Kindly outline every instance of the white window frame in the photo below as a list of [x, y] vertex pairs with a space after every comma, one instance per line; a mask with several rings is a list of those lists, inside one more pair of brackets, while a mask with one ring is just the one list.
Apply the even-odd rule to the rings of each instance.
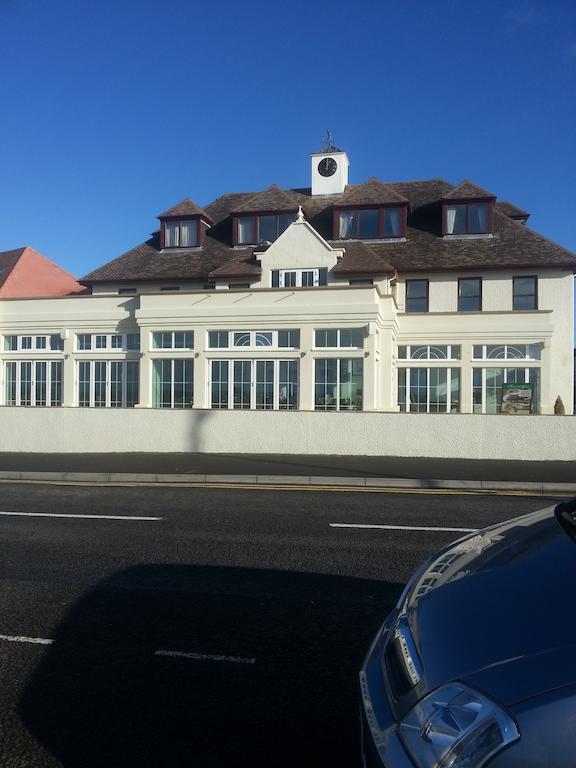
[[[127, 364], [130, 363], [138, 366], [139, 375], [138, 380], [138, 386], [140, 390], [140, 379], [139, 362], [135, 360], [124, 360], [120, 359], [114, 360], [90, 359], [92, 360], [80, 360], [76, 361], [75, 372], [75, 402], [78, 407], [85, 408], [103, 407], [110, 408], [122, 408], [133, 407], [127, 405], [127, 387], [128, 383], [127, 370]], [[111, 406], [111, 390], [112, 386], [111, 377], [111, 368], [112, 364], [117, 364], [121, 365], [123, 369], [122, 376], [122, 394], [121, 405], [117, 406]], [[95, 364], [104, 364], [106, 369], [105, 378], [105, 406], [95, 406]], [[80, 364], [87, 364], [90, 366], [89, 389], [89, 405], [80, 405]]]
[[[60, 333], [46, 334], [35, 334], [4, 334], [1, 354], [6, 354], [10, 355], [23, 352], [28, 353], [37, 352], [51, 355], [63, 353], [63, 344], [61, 349], [52, 349], [50, 343], [51, 337], [57, 337], [61, 343], [63, 340]], [[9, 350], [5, 348], [7, 338], [13, 338], [17, 338], [16, 349]], [[24, 347], [22, 343], [23, 338], [31, 338], [31, 347]], [[38, 345], [38, 339], [43, 339], [45, 344], [44, 347]]]
[[[470, 375], [470, 401], [472, 404], [472, 413], [478, 413], [474, 408], [474, 370], [480, 369], [482, 373], [481, 394], [482, 401], [480, 414], [487, 414], [486, 406], [487, 406], [486, 391], [487, 369], [498, 369], [504, 371], [504, 383], [507, 384], [507, 369], [512, 368], [524, 369], [524, 383], [530, 383], [530, 370], [535, 370], [539, 371], [539, 387], [542, 385], [541, 373], [542, 367], [535, 365], [513, 365], [514, 360], [521, 362], [520, 358], [511, 359], [500, 365], [475, 365], [471, 368]], [[533, 400], [531, 414], [540, 413], [540, 404], [537, 400]], [[488, 361], [492, 363], [493, 359]], [[504, 362], [501, 358], [499, 361]], [[494, 415], [502, 415], [498, 413]]]
[[[314, 328], [314, 345], [313, 349], [320, 352], [324, 350], [338, 349], [339, 350], [362, 350], [364, 347], [364, 340], [366, 337], [366, 330], [365, 326], [356, 326], [348, 328]], [[343, 332], [354, 331], [358, 331], [362, 333], [362, 346], [345, 346], [341, 344], [341, 333]], [[336, 331], [337, 337], [337, 342], [336, 346], [316, 346], [316, 336], [317, 332], [329, 332], [332, 331]]]
[[[6, 395], [7, 378], [7, 365], [16, 364], [16, 402], [8, 407], [61, 407], [64, 396], [64, 364], [62, 360], [24, 359], [20, 358], [15, 360], [5, 360], [3, 368], [3, 381], [2, 402], [8, 406]], [[36, 404], [36, 364], [44, 364], [46, 367], [46, 402], [42, 404]], [[54, 362], [59, 363], [61, 367], [61, 377], [60, 381], [61, 389], [61, 403], [56, 405], [51, 405], [52, 365]], [[21, 400], [21, 367], [23, 363], [27, 363], [31, 365], [30, 393], [30, 404], [22, 405]]]
[[[446, 344], [442, 343], [434, 344], [418, 344], [398, 344], [398, 350], [397, 359], [402, 361], [402, 367], [404, 367], [404, 361], [411, 363], [421, 361], [460, 361], [462, 353], [461, 344]], [[443, 347], [447, 347], [447, 357], [445, 358], [430, 356], [430, 350], [435, 347]], [[421, 348], [426, 346], [427, 350], [427, 356], [425, 357], [412, 358], [411, 353], [413, 348]], [[400, 347], [405, 347], [406, 351], [406, 357], [400, 357]], [[457, 348], [458, 350], [458, 357], [454, 356], [453, 351]]]
[[[206, 343], [206, 349], [212, 352], [217, 352], [220, 350], [233, 350], [237, 351], [241, 350], [252, 351], [279, 350], [294, 350], [300, 348], [300, 339], [297, 347], [285, 346], [279, 346], [279, 334], [283, 332], [296, 332], [300, 335], [300, 328], [287, 328], [274, 330], [268, 329], [248, 330], [242, 329], [238, 330], [224, 329], [211, 329], [207, 332]], [[209, 332], [228, 333], [228, 346], [210, 347]], [[250, 343], [247, 345], [234, 345], [234, 334], [248, 334]], [[256, 339], [259, 334], [272, 334], [272, 340], [270, 345], [256, 345]]]
[[[181, 357], [173, 358], [155, 357], [151, 359], [151, 375], [150, 379], [151, 393], [151, 399], [152, 407], [161, 410], [188, 410], [192, 408], [194, 404], [195, 395], [194, 380], [195, 366], [193, 357]], [[154, 405], [154, 361], [170, 362], [170, 406]], [[175, 378], [174, 371], [176, 362], [191, 363], [191, 380], [192, 398], [190, 403], [182, 406], [175, 406]]]
[[[154, 353], [163, 352], [172, 352], [176, 351], [180, 352], [187, 351], [191, 351], [195, 349], [195, 335], [193, 329], [182, 329], [180, 330], [159, 330], [151, 331], [150, 340], [150, 348]], [[158, 347], [154, 346], [154, 334], [171, 334], [171, 346], [167, 347]], [[175, 334], [191, 334], [192, 346], [175, 346]]]
[[[279, 274], [279, 288], [304, 287], [314, 287], [319, 286], [319, 280], [320, 268], [306, 268], [304, 269], [282, 269], [278, 270]], [[285, 286], [285, 275], [295, 273], [296, 277], [296, 286]], [[303, 286], [303, 273], [312, 273], [313, 277], [313, 285], [309, 285]]]
[[[265, 357], [261, 358], [208, 358], [208, 365], [207, 400], [209, 408], [212, 409], [212, 388], [213, 380], [212, 375], [213, 363], [226, 363], [228, 367], [228, 404], [227, 409], [221, 408], [214, 408], [214, 410], [298, 410], [300, 399], [300, 368], [298, 358], [276, 358]], [[273, 409], [256, 408], [256, 379], [257, 363], [271, 362], [274, 364], [273, 387]], [[283, 361], [296, 363], [297, 380], [296, 378], [297, 394], [295, 408], [284, 408], [280, 406], [280, 365]], [[244, 409], [234, 408], [234, 362], [250, 363], [250, 407]]]
[[[140, 336], [139, 332], [125, 333], [92, 333], [76, 332], [74, 342], [74, 352], [82, 355], [89, 354], [95, 354], [129, 352], [140, 352], [140, 342], [138, 345], [138, 349], [128, 348], [128, 336]], [[90, 338], [90, 349], [81, 349], [79, 343], [79, 336], [85, 336]], [[112, 346], [112, 340], [115, 336], [121, 338], [121, 346]], [[105, 338], [105, 346], [96, 346], [96, 342], [97, 338]]]
[[[315, 411], [322, 412], [362, 412], [365, 408], [365, 372], [364, 357], [356, 355], [344, 358], [334, 356], [328, 357], [315, 357], [314, 362], [313, 379], [312, 383], [313, 389], [313, 397], [312, 399]], [[362, 408], [356, 409], [341, 407], [341, 390], [342, 384], [348, 382], [342, 382], [342, 363], [351, 360], [360, 360], [362, 363]], [[328, 409], [317, 407], [316, 402], [316, 367], [318, 363], [326, 360], [336, 360], [337, 364], [336, 375], [336, 407]], [[327, 348], [320, 348], [323, 350]]]
[[[398, 372], [401, 368], [406, 371], [406, 379], [405, 390], [406, 388], [405, 410], [400, 412], [413, 413], [422, 413], [422, 411], [411, 410], [410, 394], [410, 386], [411, 370], [427, 370], [426, 403], [426, 413], [430, 413], [430, 404], [431, 400], [430, 393], [431, 388], [430, 383], [430, 370], [447, 370], [447, 381], [446, 385], [447, 389], [446, 410], [439, 413], [452, 414], [452, 371], [459, 371], [459, 410], [453, 413], [457, 413], [461, 412], [462, 402], [462, 390], [463, 386], [462, 375], [462, 368], [458, 366], [410, 366], [405, 364], [398, 366]], [[396, 390], [396, 400], [398, 408], [400, 408], [400, 398], [398, 397], [399, 383], [397, 377]], [[432, 413], [438, 413], [436, 410]]]
[[[496, 343], [488, 344], [474, 344], [472, 348], [472, 360], [481, 362], [496, 363], [496, 366], [488, 366], [491, 367], [498, 367], [498, 363], [506, 362], [511, 363], [515, 361], [520, 362], [523, 360], [537, 363], [541, 363], [541, 357], [535, 358], [530, 356], [529, 350], [531, 346], [538, 346], [541, 352], [542, 343], [522, 343], [512, 343], [500, 344]], [[504, 347], [505, 356], [497, 358], [491, 357], [487, 357], [487, 350], [488, 346]], [[508, 357], [508, 347], [518, 348], [525, 347], [525, 353], [524, 357]], [[482, 346], [482, 357], [474, 357], [474, 347]], [[507, 367], [524, 367], [522, 366], [508, 365]]]

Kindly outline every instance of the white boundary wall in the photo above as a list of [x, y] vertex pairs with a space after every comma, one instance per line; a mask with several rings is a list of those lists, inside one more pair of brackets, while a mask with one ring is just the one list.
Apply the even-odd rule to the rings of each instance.
[[0, 452], [64, 453], [169, 452], [211, 453], [379, 456], [547, 461], [576, 461], [576, 417], [538, 416], [503, 416], [379, 413], [345, 413], [234, 411], [195, 410], [40, 408], [5, 408], [0, 408]]

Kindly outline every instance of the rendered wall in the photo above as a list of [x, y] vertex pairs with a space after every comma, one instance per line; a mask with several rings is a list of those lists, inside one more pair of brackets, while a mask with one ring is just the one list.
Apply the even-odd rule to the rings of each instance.
[[372, 413], [338, 413], [251, 411], [181, 411], [146, 409], [9, 408], [0, 408], [0, 452], [96, 453], [123, 452], [181, 452], [382, 456], [543, 461], [576, 461], [576, 418], [548, 416], [502, 416]]

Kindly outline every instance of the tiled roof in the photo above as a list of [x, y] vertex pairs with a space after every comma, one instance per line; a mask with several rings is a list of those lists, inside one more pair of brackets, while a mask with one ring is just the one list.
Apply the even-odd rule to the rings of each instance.
[[25, 251], [25, 247], [4, 252], [0, 252], [0, 287], [3, 285], [11, 273], [14, 267], [24, 252]]
[[174, 207], [158, 215], [158, 218], [164, 218], [182, 216], [201, 216], [207, 220], [212, 221], [207, 213], [192, 200], [190, 198], [186, 198]]
[[498, 200], [495, 205], [497, 210], [513, 219], [523, 219], [525, 220], [529, 218], [530, 214], [517, 206], [514, 205], [508, 201], [502, 200]]
[[376, 178], [372, 178], [362, 185], [348, 186], [340, 198], [334, 205], [338, 207], [343, 206], [354, 206], [386, 204], [405, 204], [409, 202], [408, 199], [401, 194], [390, 185], [380, 182]]
[[256, 194], [239, 204], [233, 211], [235, 213], [243, 213], [271, 211], [296, 211], [298, 208], [298, 203], [292, 193], [281, 189], [274, 184], [265, 190]]
[[481, 198], [495, 198], [494, 194], [484, 189], [467, 179], [466, 179], [445, 195], [444, 199], [451, 200]]
[[[382, 185], [410, 202], [406, 240], [381, 242], [337, 241], [333, 245], [345, 248], [344, 256], [335, 269], [335, 274], [389, 271], [396, 268], [399, 272], [504, 268], [531, 268], [555, 266], [576, 271], [576, 255], [556, 244], [510, 217], [496, 205], [494, 212], [494, 237], [468, 239], [443, 239], [442, 234], [441, 200], [458, 198], [448, 196], [463, 190], [472, 196], [491, 196], [488, 192], [467, 181], [457, 187], [441, 179], [407, 182], [390, 182]], [[213, 226], [206, 230], [201, 247], [188, 251], [160, 252], [158, 235], [84, 277], [83, 282], [196, 279], [205, 280], [210, 276], [243, 276], [260, 274], [253, 255], [254, 247], [240, 249], [233, 247], [231, 214], [256, 198], [269, 193], [275, 209], [279, 199], [289, 200], [293, 210], [302, 205], [309, 223], [329, 242], [333, 238], [333, 209], [351, 192], [374, 185], [368, 182], [362, 185], [350, 185], [341, 196], [312, 196], [309, 188], [282, 190], [273, 187], [263, 193], [244, 192], [223, 195], [204, 208], [214, 222]]]

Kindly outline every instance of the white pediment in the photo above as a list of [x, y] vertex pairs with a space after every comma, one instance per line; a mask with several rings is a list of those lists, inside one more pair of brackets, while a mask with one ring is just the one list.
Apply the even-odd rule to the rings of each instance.
[[340, 248], [333, 248], [307, 221], [297, 220], [290, 225], [267, 250], [258, 255], [264, 270], [283, 269], [297, 269], [326, 268], [331, 269], [344, 254], [344, 250]]

